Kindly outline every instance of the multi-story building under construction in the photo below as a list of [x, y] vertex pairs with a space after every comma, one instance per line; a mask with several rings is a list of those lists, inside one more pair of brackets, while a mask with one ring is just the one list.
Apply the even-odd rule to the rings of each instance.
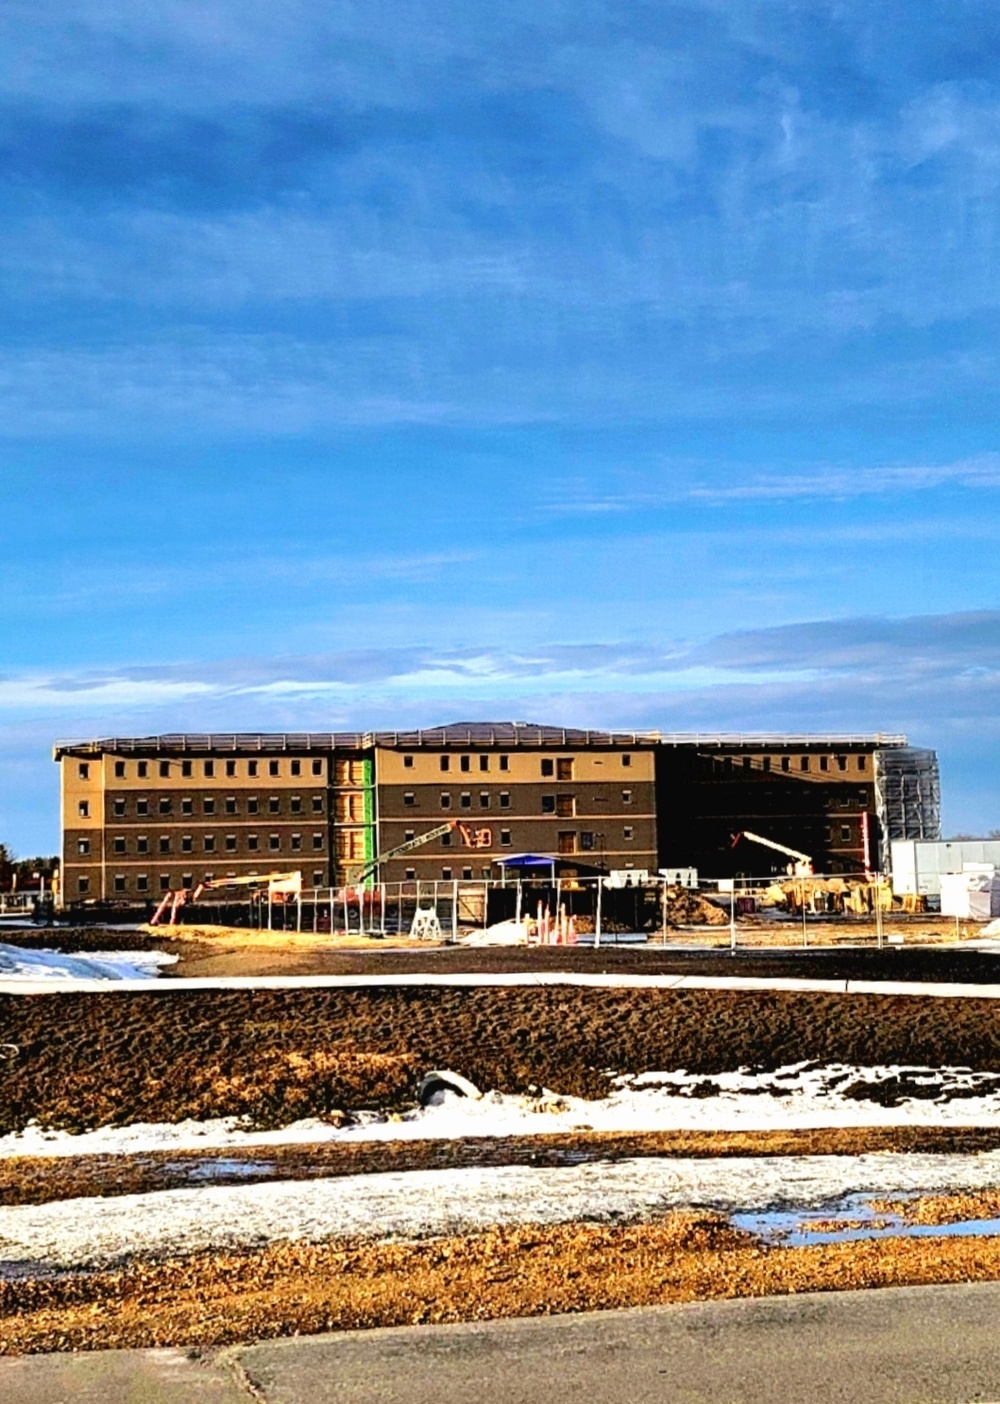
[[[354, 882], [367, 873], [383, 882], [499, 876], [507, 862], [528, 855], [549, 859], [565, 874], [696, 866], [705, 877], [782, 871], [781, 855], [733, 841], [740, 832], [753, 831], [812, 855], [817, 872], [859, 872], [878, 865], [880, 848], [888, 839], [939, 837], [937, 764], [933, 752], [910, 748], [902, 736], [711, 736], [572, 729], [516, 723], [466, 723], [415, 732], [231, 735], [177, 735], [61, 743], [54, 749], [62, 774], [63, 886], [65, 901], [142, 901], [212, 878], [298, 869], [306, 886], [324, 887]], [[436, 829], [440, 835], [397, 856], [378, 859]]]

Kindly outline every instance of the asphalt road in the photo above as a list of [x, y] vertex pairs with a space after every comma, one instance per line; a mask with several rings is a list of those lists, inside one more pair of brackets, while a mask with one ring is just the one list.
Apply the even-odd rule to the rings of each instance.
[[14, 1404], [249, 1404], [563, 1404], [860, 1404], [992, 1404], [1000, 1399], [1000, 1283], [856, 1293], [819, 1294], [527, 1320], [358, 1332], [234, 1348], [213, 1354], [165, 1350], [0, 1360], [0, 1398]]

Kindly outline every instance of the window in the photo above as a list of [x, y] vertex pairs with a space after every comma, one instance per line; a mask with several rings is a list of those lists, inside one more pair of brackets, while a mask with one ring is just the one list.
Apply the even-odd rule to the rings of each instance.
[[448, 847], [452, 846], [452, 833], [449, 832], [441, 836], [441, 846], [446, 846]]
[[404, 830], [404, 842], [408, 842], [412, 841], [415, 837], [415, 830], [411, 829]]
[[115, 875], [113, 881], [114, 891], [117, 893], [124, 893], [126, 885], [125, 875]]
[[440, 768], [442, 772], [447, 772], [450, 768], [450, 756], [443, 753], [440, 757]]
[[224, 806], [226, 814], [232, 815], [237, 813], [237, 802], [235, 796], [228, 796], [224, 802]]
[[411, 881], [415, 879], [416, 875], [415, 869], [411, 867], [407, 867], [405, 870], [405, 880]]
[[78, 807], [78, 817], [83, 818], [88, 818], [90, 813], [89, 801], [84, 800], [79, 802]]
[[857, 757], [857, 768], [862, 771], [867, 770], [867, 755], [862, 754]]
[[79, 856], [87, 856], [90, 852], [90, 842], [89, 838], [82, 838], [77, 841], [77, 851]]
[[558, 835], [558, 852], [561, 854], [573, 854], [576, 850], [576, 835], [575, 831], [560, 831]]
[[299, 759], [292, 759], [290, 762], [290, 774], [294, 777], [301, 775], [301, 763]]
[[790, 771], [790, 756], [781, 756], [781, 770], [786, 773]]
[[505, 755], [499, 755], [499, 767], [500, 771], [505, 772], [509, 770], [509, 756]]
[[255, 760], [248, 761], [247, 772], [249, 777], [256, 777], [258, 774], [258, 762]]
[[463, 880], [471, 880], [473, 876], [473, 870], [471, 866], [467, 866], [462, 868], [462, 876]]
[[280, 849], [280, 836], [273, 833], [269, 835], [269, 850], [276, 851]]
[[113, 840], [113, 851], [117, 854], [124, 854], [126, 851], [126, 841], [124, 836], [115, 836]]
[[268, 812], [271, 814], [277, 814], [280, 810], [280, 796], [270, 796], [268, 800]]
[[511, 830], [507, 829], [500, 829], [500, 844], [504, 847], [510, 847], [512, 843]]
[[116, 761], [114, 764], [114, 774], [116, 778], [125, 778], [126, 770], [125, 761]]
[[170, 837], [166, 835], [159, 836], [158, 849], [160, 853], [170, 853]]
[[582, 831], [580, 835], [580, 846], [582, 851], [592, 851], [594, 848], [594, 833], [591, 831]]
[[633, 793], [631, 789], [624, 789], [622, 792], [622, 803], [625, 805], [631, 805], [633, 801]]
[[[170, 878], [169, 874], [159, 874], [159, 887], [161, 891], [165, 892], [170, 889]], [[192, 884], [184, 884], [189, 886]]]
[[312, 838], [312, 846], [314, 850], [322, 850], [324, 846], [324, 837], [322, 833], [313, 833]]
[[323, 795], [313, 795], [311, 801], [311, 806], [313, 814], [321, 814], [323, 811]]
[[124, 798], [115, 798], [113, 801], [113, 812], [115, 816], [120, 817], [125, 816], [125, 802]]
[[311, 767], [313, 776], [321, 776], [323, 772], [323, 765], [322, 760], [318, 758], [313, 758]]
[[319, 888], [323, 883], [324, 874], [323, 870], [314, 870], [312, 875], [313, 879], [313, 886]]
[[556, 811], [556, 797], [553, 795], [543, 795], [541, 798], [541, 812], [544, 814], [554, 814]]
[[623, 753], [621, 757], [621, 762], [623, 767], [630, 767], [632, 762], [632, 756], [628, 753]]
[[160, 815], [169, 815], [172, 810], [172, 802], [169, 796], [160, 796], [158, 807]]
[[205, 815], [215, 815], [215, 799], [211, 797], [205, 797], [203, 800], [203, 811]]
[[452, 800], [450, 793], [442, 792], [440, 796], [440, 807], [443, 809], [450, 809]]
[[300, 814], [302, 811], [302, 801], [301, 796], [292, 796], [290, 799], [290, 812], [294, 814]]
[[480, 792], [479, 801], [480, 808], [487, 809], [490, 807], [490, 797], [489, 792]]
[[255, 796], [250, 796], [247, 800], [247, 814], [257, 814], [259, 811], [259, 799]]
[[170, 771], [169, 761], [164, 760], [159, 761], [159, 773], [160, 777], [169, 777]]
[[461, 792], [460, 799], [460, 806], [465, 809], [471, 808], [472, 799], [471, 792]]
[[78, 891], [81, 895], [89, 892], [90, 884], [89, 877], [84, 876], [80, 876], [77, 881]]
[[268, 772], [270, 776], [278, 776], [280, 772], [280, 763], [276, 760], [270, 760], [268, 764]]
[[575, 806], [576, 800], [574, 795], [566, 794], [557, 795], [556, 812], [561, 817], [573, 817], [575, 814]]
[[207, 883], [213, 881], [214, 877], [214, 872], [205, 872], [203, 877], [203, 881]]
[[300, 833], [293, 833], [291, 837], [291, 849], [294, 851], [301, 851], [302, 845], [302, 837]]
[[191, 760], [183, 760], [181, 766], [181, 770], [182, 776], [188, 778], [192, 776], [193, 772], [193, 766]]
[[136, 878], [136, 885], [137, 891], [144, 892], [148, 890], [148, 875], [144, 874], [139, 874]]
[[771, 757], [769, 756], [762, 757], [761, 767], [763, 772], [770, 772], [771, 768]]
[[248, 851], [257, 851], [259, 847], [259, 841], [258, 834], [247, 834], [247, 845]]
[[193, 815], [193, 799], [189, 797], [183, 797], [180, 802], [180, 811], [182, 815]]
[[136, 798], [136, 812], [137, 816], [144, 816], [148, 815], [149, 809], [147, 797], [143, 797]]
[[415, 792], [408, 791], [403, 793], [403, 802], [405, 806], [410, 807], [415, 806]]
[[742, 767], [744, 770], [748, 770], [752, 768], [751, 756], [745, 755], [742, 758]]
[[404, 768], [413, 768], [414, 764], [414, 759], [413, 755], [408, 754], [403, 756], [403, 764]]
[[842, 824], [840, 829], [841, 841], [844, 842], [849, 842], [851, 838], [851, 829], [849, 824]]
[[441, 871], [442, 880], [452, 881], [452, 867], [443, 867]]
[[840, 755], [836, 756], [838, 771], [845, 771], [847, 768], [847, 757], [844, 755]]
[[828, 771], [829, 767], [829, 759], [826, 755], [820, 756], [819, 764], [820, 770], [824, 772]]
[[90, 764], [82, 761], [78, 766], [78, 778], [85, 781], [89, 780]]
[[144, 835], [139, 835], [136, 841], [136, 850], [138, 854], [147, 854], [149, 851], [149, 843], [148, 836]]
[[633, 826], [623, 826], [623, 837], [624, 841], [632, 841], [634, 838], [634, 831]]
[[559, 780], [572, 780], [574, 773], [574, 762], [572, 758], [558, 758], [556, 762], [556, 775]]
[[808, 755], [804, 755], [800, 757], [800, 770], [807, 773], [810, 769], [810, 759]]
[[540, 765], [540, 772], [543, 777], [550, 777], [554, 775], [555, 771], [553, 758], [542, 758]]
[[213, 778], [215, 773], [215, 762], [212, 760], [206, 760], [204, 763], [204, 774], [206, 778]]
[[462, 755], [460, 758], [460, 770], [464, 772], [470, 771], [471, 767], [471, 757], [468, 755]]
[[229, 834], [225, 836], [225, 844], [226, 850], [232, 852], [236, 850], [237, 846], [237, 840], [235, 835]]
[[193, 837], [190, 835], [182, 835], [181, 842], [181, 851], [184, 853], [189, 853], [193, 851]]
[[485, 772], [489, 771], [490, 767], [490, 758], [488, 754], [480, 754], [479, 759], [479, 767], [480, 771]]
[[510, 808], [510, 792], [502, 791], [499, 795], [499, 805], [501, 809], [506, 809]]
[[237, 765], [235, 760], [227, 760], [225, 763], [225, 773], [227, 777], [234, 777], [237, 773]]
[[137, 777], [144, 779], [148, 777], [148, 763], [145, 761], [139, 761], [137, 764]]

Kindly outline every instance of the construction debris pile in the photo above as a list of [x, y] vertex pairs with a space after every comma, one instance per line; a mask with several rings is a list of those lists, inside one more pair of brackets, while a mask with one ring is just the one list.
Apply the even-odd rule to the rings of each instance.
[[775, 907], [795, 913], [801, 912], [804, 906], [807, 912], [814, 914], [840, 915], [844, 914], [863, 915], [874, 913], [878, 908], [887, 913], [893, 909], [893, 894], [889, 882], [883, 879], [793, 877], [771, 884], [762, 895], [762, 906]]
[[667, 886], [663, 892], [666, 924], [673, 926], [700, 925], [725, 925], [729, 919], [728, 913], [717, 904], [693, 890], [677, 886]]

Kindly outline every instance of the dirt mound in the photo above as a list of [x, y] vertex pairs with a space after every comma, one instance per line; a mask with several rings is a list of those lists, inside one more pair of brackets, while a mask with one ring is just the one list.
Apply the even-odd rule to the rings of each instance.
[[667, 923], [674, 926], [695, 925], [726, 925], [730, 916], [718, 905], [695, 891], [679, 887], [667, 887], [664, 896]]

